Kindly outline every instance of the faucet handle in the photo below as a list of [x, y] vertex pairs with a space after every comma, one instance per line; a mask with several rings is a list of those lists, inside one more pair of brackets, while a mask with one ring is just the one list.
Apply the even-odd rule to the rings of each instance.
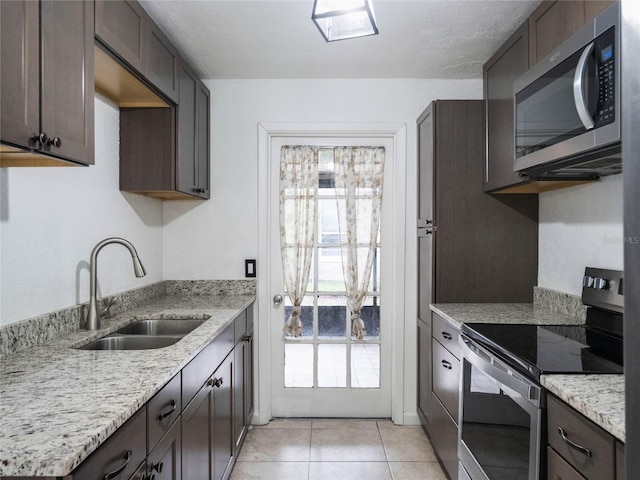
[[117, 304], [117, 297], [114, 296], [107, 300], [104, 307], [101, 312], [101, 315], [109, 315], [110, 313], [110, 309], [116, 302]]

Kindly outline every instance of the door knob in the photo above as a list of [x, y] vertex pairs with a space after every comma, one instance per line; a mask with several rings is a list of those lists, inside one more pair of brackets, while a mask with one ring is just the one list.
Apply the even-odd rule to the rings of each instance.
[[273, 297], [273, 303], [276, 307], [283, 303], [283, 296], [278, 294]]

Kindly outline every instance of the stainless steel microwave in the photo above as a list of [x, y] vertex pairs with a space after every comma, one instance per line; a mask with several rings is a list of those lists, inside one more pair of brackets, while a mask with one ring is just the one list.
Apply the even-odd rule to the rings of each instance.
[[514, 109], [515, 135], [514, 170], [535, 179], [546, 179], [597, 177], [621, 172], [620, 35], [619, 27], [620, 9], [618, 4], [614, 4], [593, 20], [514, 82]]

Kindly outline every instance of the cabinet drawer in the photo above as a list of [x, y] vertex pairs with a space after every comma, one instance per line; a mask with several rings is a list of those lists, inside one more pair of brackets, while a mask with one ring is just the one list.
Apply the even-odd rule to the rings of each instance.
[[617, 440], [616, 441], [616, 480], [626, 480], [625, 467], [625, 447], [623, 443]]
[[[614, 438], [602, 429], [554, 397], [549, 394], [548, 399], [547, 423], [548, 429], [548, 443], [570, 464], [582, 475], [589, 480], [613, 480], [615, 464], [614, 449]], [[589, 450], [590, 455], [571, 446], [570, 442]], [[561, 428], [566, 438], [562, 438]]]
[[431, 441], [436, 452], [451, 479], [458, 479], [458, 429], [456, 423], [449, 415], [436, 396], [433, 394], [431, 404], [433, 412], [430, 430], [430, 435]]
[[459, 329], [452, 325], [441, 317], [434, 313], [433, 312], [432, 317], [433, 326], [432, 327], [432, 336], [439, 341], [441, 345], [442, 345], [458, 359], [460, 358], [458, 340], [460, 333]]
[[547, 449], [547, 463], [548, 461], [547, 470], [547, 480], [584, 480], [584, 477], [581, 475], [549, 446]]
[[205, 382], [211, 375], [233, 348], [234, 344], [234, 323], [231, 323], [182, 370], [182, 404], [184, 408], [194, 396]]
[[182, 410], [181, 393], [181, 375], [179, 372], [175, 377], [166, 384], [147, 404], [147, 454], [151, 451], [179, 416]]
[[102, 478], [108, 474], [122, 470], [117, 476], [112, 477], [113, 480], [124, 480], [129, 479], [146, 457], [146, 408], [143, 407], [96, 450], [73, 473], [73, 480], [94, 480], [98, 478]]
[[458, 417], [459, 404], [460, 376], [460, 362], [436, 340], [432, 339], [433, 377], [433, 390], [444, 406], [453, 418], [457, 421]]

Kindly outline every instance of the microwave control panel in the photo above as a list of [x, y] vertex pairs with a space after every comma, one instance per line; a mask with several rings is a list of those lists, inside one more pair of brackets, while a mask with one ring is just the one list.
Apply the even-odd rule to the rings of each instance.
[[615, 122], [615, 86], [616, 82], [615, 61], [616, 53], [614, 50], [614, 28], [611, 28], [596, 39], [596, 55], [597, 75], [599, 86], [599, 91], [598, 104], [595, 119], [595, 128], [599, 127]]

